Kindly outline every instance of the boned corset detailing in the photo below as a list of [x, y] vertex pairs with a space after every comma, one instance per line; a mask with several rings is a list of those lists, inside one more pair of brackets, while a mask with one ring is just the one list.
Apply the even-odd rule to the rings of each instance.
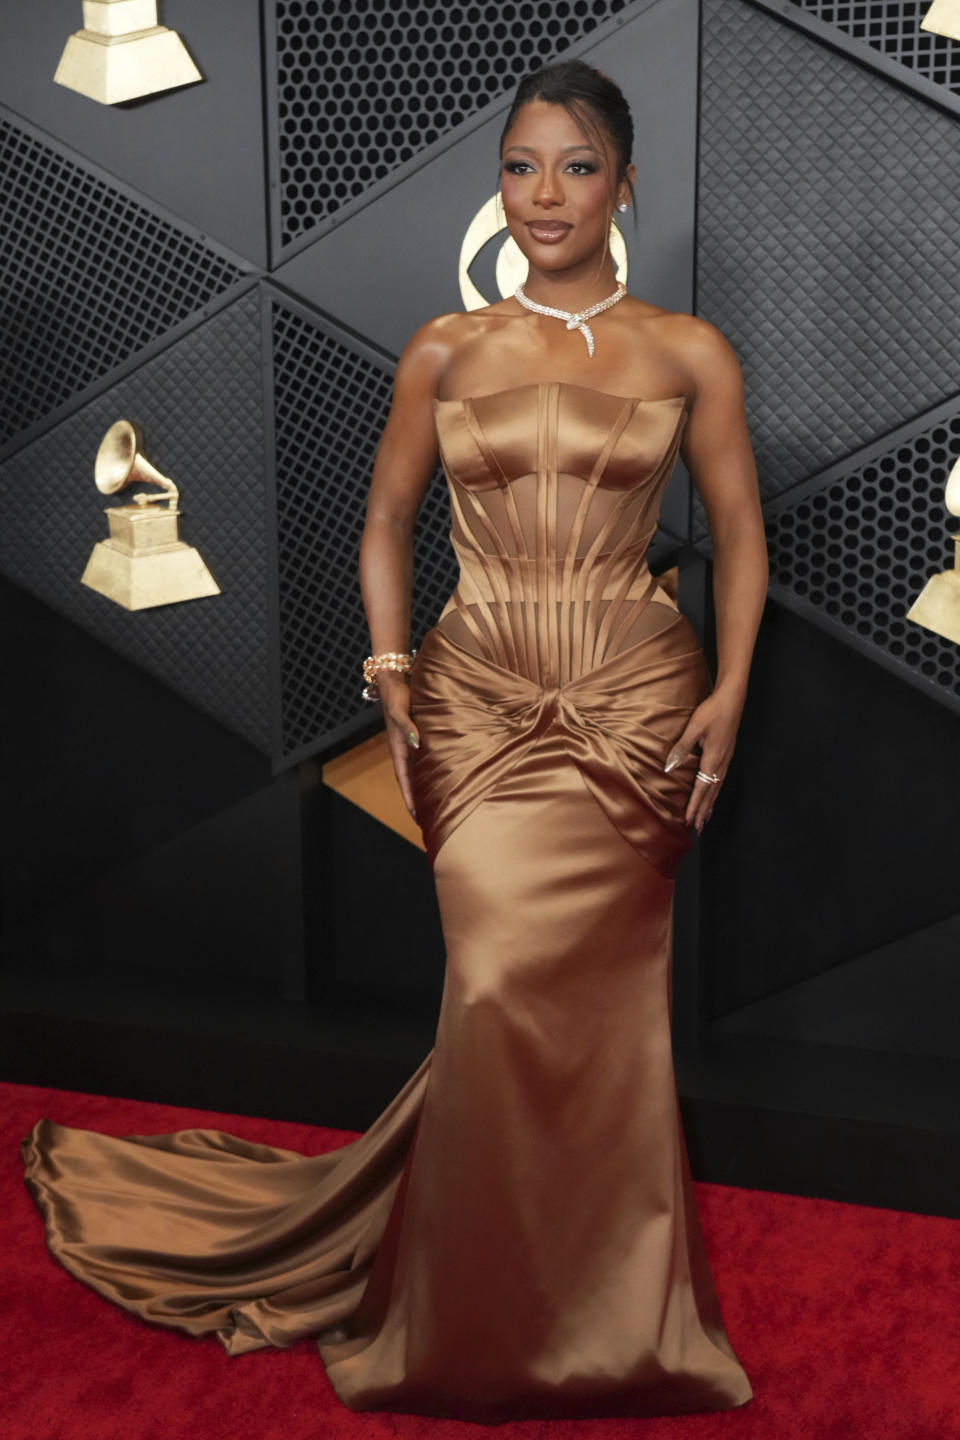
[[664, 468], [671, 469], [688, 414], [684, 396], [656, 402], [624, 397], [562, 382], [536, 382], [486, 396], [454, 401], [435, 402], [434, 414], [441, 459], [448, 478], [467, 488], [483, 491], [506, 485], [532, 475], [570, 477], [603, 490], [628, 490], [657, 480]]
[[608, 550], [580, 555], [549, 555], [542, 558], [514, 554], [492, 553], [462, 540], [451, 530], [448, 534], [462, 573], [467, 569], [479, 577], [497, 575], [509, 589], [525, 582], [535, 589], [518, 593], [516, 598], [523, 598], [526, 593], [537, 593], [536, 587], [545, 576], [552, 576], [555, 582], [561, 584], [566, 580], [574, 585], [578, 593], [593, 594], [599, 580], [603, 580], [605, 589], [609, 589], [612, 581], [618, 587], [626, 574], [637, 575], [644, 569], [649, 545], [658, 527], [654, 526], [633, 542], [624, 541]]
[[451, 507], [450, 538], [460, 564], [460, 578], [436, 625], [471, 652], [542, 684], [564, 683], [676, 619], [678, 609], [650, 574], [644, 556], [657, 526], [661, 499], [676, 459], [686, 411], [683, 399], [649, 404], [557, 382], [540, 382], [477, 399], [443, 403], [435, 412]]

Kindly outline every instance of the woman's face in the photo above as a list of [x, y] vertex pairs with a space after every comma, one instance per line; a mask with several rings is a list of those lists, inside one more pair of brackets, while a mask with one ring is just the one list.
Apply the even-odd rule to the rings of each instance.
[[[608, 248], [610, 224], [615, 204], [630, 197], [625, 180], [613, 192], [617, 156], [605, 131], [594, 123], [588, 127], [595, 138], [588, 139], [563, 106], [535, 99], [521, 108], [504, 139], [501, 167], [501, 193], [508, 230], [531, 265], [544, 270], [562, 270], [594, 259]], [[634, 166], [628, 166], [628, 175], [634, 179]]]

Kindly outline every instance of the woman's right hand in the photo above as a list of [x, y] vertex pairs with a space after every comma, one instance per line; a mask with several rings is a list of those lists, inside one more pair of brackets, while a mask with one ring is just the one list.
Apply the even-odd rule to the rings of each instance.
[[376, 677], [383, 708], [387, 736], [396, 776], [406, 807], [414, 820], [418, 824], [410, 772], [411, 753], [420, 746], [419, 731], [410, 714], [410, 684], [405, 672], [381, 670]]

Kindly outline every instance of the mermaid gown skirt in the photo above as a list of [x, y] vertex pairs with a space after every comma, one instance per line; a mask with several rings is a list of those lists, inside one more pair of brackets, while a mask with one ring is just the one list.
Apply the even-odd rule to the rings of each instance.
[[672, 910], [675, 869], [691, 842], [683, 817], [698, 762], [692, 755], [667, 776], [664, 759], [712, 682], [693, 628], [650, 574], [644, 559], [687, 418], [683, 398], [645, 402], [559, 382], [539, 382], [475, 399], [434, 402], [461, 577], [441, 616], [424, 638], [411, 675], [411, 710], [422, 740], [411, 761], [416, 806], [437, 891], [446, 949], [446, 971], [434, 1049], [362, 1137], [314, 1158], [206, 1129], [118, 1139], [40, 1119], [22, 1145], [27, 1183], [43, 1213], [50, 1250], [75, 1275], [146, 1320], [217, 1337], [230, 1354], [313, 1338], [336, 1394], [352, 1410], [389, 1410], [474, 1420], [655, 1415], [735, 1408], [754, 1393], [724, 1330], [695, 1204], [673, 1070], [670, 1025]]

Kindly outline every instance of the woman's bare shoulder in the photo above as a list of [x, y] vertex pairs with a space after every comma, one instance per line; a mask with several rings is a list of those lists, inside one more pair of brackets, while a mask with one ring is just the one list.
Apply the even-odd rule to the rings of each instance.
[[702, 357], [708, 360], [717, 360], [724, 356], [736, 356], [733, 347], [723, 332], [714, 324], [702, 316], [676, 311], [662, 311], [662, 330], [665, 338], [685, 354], [693, 358]]
[[426, 321], [411, 335], [398, 360], [397, 374], [415, 372], [431, 375], [435, 383], [434, 393], [438, 395], [445, 377], [466, 360], [477, 347], [484, 345], [492, 330], [500, 327], [512, 317], [509, 301], [502, 301], [470, 311], [443, 312]]
[[508, 301], [501, 301], [475, 310], [465, 311], [443, 312], [426, 321], [413, 332], [404, 349], [404, 353], [426, 349], [444, 349], [451, 351], [489, 332], [490, 328], [508, 318], [511, 313]]
[[436, 395], [440, 377], [445, 371], [451, 354], [455, 352], [461, 342], [461, 316], [454, 311], [437, 315], [424, 322], [411, 334], [398, 357], [394, 375], [394, 391], [395, 399], [409, 395], [428, 400]]
[[713, 379], [738, 382], [742, 379], [739, 359], [733, 346], [721, 329], [704, 317], [677, 311], [662, 311], [659, 327], [664, 344], [670, 351], [677, 365], [687, 373], [696, 387]]

